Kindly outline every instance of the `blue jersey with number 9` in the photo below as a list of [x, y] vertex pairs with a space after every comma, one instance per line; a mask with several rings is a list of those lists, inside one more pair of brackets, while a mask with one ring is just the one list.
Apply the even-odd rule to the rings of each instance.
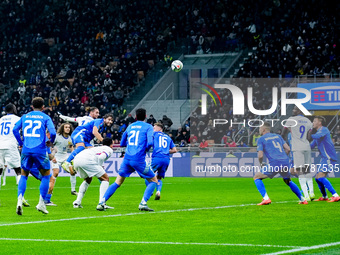
[[119, 144], [123, 147], [127, 147], [126, 152], [124, 158], [129, 160], [136, 161], [145, 161], [146, 152], [152, 147], [153, 143], [153, 127], [149, 124], [141, 121], [137, 121], [129, 125], [122, 137], [121, 144]]
[[172, 140], [168, 135], [163, 133], [164, 132], [154, 132], [154, 136], [153, 149], [152, 158], [158, 157], [165, 158], [163, 157], [168, 157], [170, 156], [169, 151], [171, 149], [175, 147], [175, 146]]
[[[23, 146], [22, 153], [30, 153], [41, 154], [46, 155], [46, 128], [50, 132], [51, 142], [53, 143], [56, 136], [56, 131], [52, 121], [50, 117], [44, 113], [37, 111], [32, 111], [22, 116], [20, 120], [16, 124], [13, 130], [13, 132], [20, 146]], [[20, 128], [22, 131], [23, 141], [21, 140], [19, 132]]]
[[259, 138], [258, 140], [257, 151], [263, 151], [269, 162], [270, 163], [276, 161], [280, 161], [289, 160], [289, 158], [284, 149], [282, 145], [286, 143], [280, 135], [271, 133], [267, 133]]

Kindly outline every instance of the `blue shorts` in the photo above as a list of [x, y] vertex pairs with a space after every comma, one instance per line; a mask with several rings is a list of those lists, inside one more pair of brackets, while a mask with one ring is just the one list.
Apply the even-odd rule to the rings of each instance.
[[90, 147], [94, 146], [89, 142], [91, 142], [91, 138], [90, 140], [82, 131], [80, 131], [76, 133], [72, 133], [71, 137], [73, 145], [75, 145], [79, 143], [84, 143], [85, 145], [85, 147]]
[[35, 168], [41, 170], [41, 169], [50, 170], [50, 162], [48, 154], [26, 153], [22, 153], [21, 158], [21, 166], [24, 171], [30, 171]]
[[36, 179], [41, 181], [42, 177], [41, 173], [40, 172], [37, 168], [33, 167], [34, 168], [31, 168], [29, 172], [33, 175], [32, 176], [36, 178]]
[[154, 177], [155, 175], [153, 171], [148, 167], [146, 167], [146, 162], [144, 161], [133, 161], [125, 159], [124, 159], [120, 167], [118, 174], [122, 177], [129, 177], [135, 170], [139, 175], [139, 176], [145, 179], [150, 179]]
[[320, 165], [317, 164], [317, 172], [322, 172], [326, 173], [330, 172], [334, 172], [336, 164], [337, 164], [337, 161], [325, 158], [322, 158], [320, 162]]
[[165, 174], [169, 165], [170, 161], [170, 159], [168, 158], [152, 158], [151, 165], [150, 167], [153, 172], [157, 172], [157, 176], [163, 178], [165, 178]]
[[270, 178], [273, 178], [275, 175], [280, 174], [282, 178], [286, 179], [290, 178], [290, 168], [291, 166], [289, 160], [285, 161], [276, 161], [262, 167], [261, 172], [266, 175]]

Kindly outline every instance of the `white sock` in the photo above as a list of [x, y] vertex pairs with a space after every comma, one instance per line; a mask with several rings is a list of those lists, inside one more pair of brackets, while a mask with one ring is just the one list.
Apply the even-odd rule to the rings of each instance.
[[334, 197], [338, 197], [340, 196], [336, 193], [331, 195]]
[[17, 186], [20, 180], [21, 176], [22, 175], [16, 175], [16, 184]]
[[307, 183], [309, 190], [309, 194], [314, 194], [314, 193], [313, 178], [306, 178]]
[[145, 199], [144, 201], [144, 196], [141, 201], [141, 204], [145, 205], [146, 203]]
[[307, 199], [309, 196], [309, 195], [306, 182], [307, 180], [304, 175], [300, 175], [302, 176], [299, 176], [299, 182], [305, 198]]
[[85, 181], [83, 181], [79, 188], [78, 197], [77, 195], [77, 200], [80, 204], [89, 186], [89, 184]]
[[3, 184], [7, 183], [6, 182], [6, 173], [7, 169], [6, 167], [3, 171], [2, 175], [3, 179]]
[[268, 200], [269, 198], [270, 197], [266, 194], [268, 193], [266, 193], [263, 198], [264, 200]]
[[21, 193], [18, 197], [17, 207], [18, 206], [20, 206], [18, 205], [22, 206], [22, 200], [23, 198]]
[[100, 187], [100, 192], [99, 203], [101, 203], [104, 195], [107, 190], [109, 186], [109, 182], [107, 181], [102, 181]]
[[76, 191], [76, 188], [75, 190], [76, 186], [76, 176], [74, 175], [73, 177], [71, 174], [70, 178], [71, 186], [71, 191]]
[[44, 200], [40, 194], [39, 199], [39, 204], [44, 204]]

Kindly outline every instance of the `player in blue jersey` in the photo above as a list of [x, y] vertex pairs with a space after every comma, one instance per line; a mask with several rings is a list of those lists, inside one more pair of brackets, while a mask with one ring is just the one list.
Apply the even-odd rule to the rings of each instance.
[[[103, 140], [101, 133], [106, 132], [107, 127], [111, 126], [113, 122], [113, 114], [107, 114], [101, 119], [96, 119], [82, 126], [78, 126], [74, 131], [71, 136], [72, 141], [75, 148], [64, 163], [63, 162], [62, 167], [66, 172], [72, 172], [71, 164], [70, 163], [76, 155], [86, 148], [94, 146], [89, 142], [96, 137], [101, 143]], [[70, 170], [71, 167], [71, 171]]]
[[[166, 172], [170, 162], [170, 153], [176, 153], [177, 151], [176, 147], [172, 140], [168, 135], [163, 133], [163, 124], [159, 123], [155, 123], [153, 128], [154, 132], [153, 139], [153, 148], [152, 159], [150, 167], [153, 172], [157, 172], [157, 181], [158, 179], [157, 187], [157, 191], [155, 196], [155, 200], [159, 200], [160, 198], [162, 186], [162, 180], [165, 176], [165, 172]], [[145, 180], [146, 185], [150, 184]]]
[[[257, 172], [253, 178], [256, 186], [263, 198], [262, 202], [257, 205], [267, 205], [271, 203], [271, 201], [267, 194], [265, 187], [262, 180], [268, 178], [272, 178], [279, 173], [283, 178], [284, 181], [298, 197], [300, 201], [299, 204], [309, 204], [302, 195], [298, 187], [295, 183], [291, 181], [289, 172], [290, 168], [290, 164], [288, 155], [290, 151], [290, 148], [280, 135], [276, 134], [270, 133], [270, 124], [266, 122], [263, 126], [260, 127], [260, 135], [262, 135], [258, 140], [257, 145], [258, 157], [260, 164], [262, 166], [261, 172]], [[270, 163], [268, 165], [264, 165], [263, 160], [264, 154]]]
[[[39, 202], [35, 209], [46, 214], [48, 213], [44, 202], [44, 198], [48, 192], [50, 177], [50, 162], [46, 150], [47, 146], [52, 146], [56, 136], [56, 131], [51, 118], [42, 111], [44, 107], [44, 101], [42, 97], [37, 97], [32, 100], [33, 111], [23, 115], [19, 121], [15, 125], [13, 132], [19, 144], [22, 148], [21, 158], [22, 176], [19, 182], [18, 189], [18, 198], [17, 209], [16, 211], [18, 215], [22, 215], [22, 201], [27, 185], [27, 178], [32, 167], [36, 166], [39, 170], [42, 176], [40, 187], [40, 195]], [[46, 129], [48, 129], [50, 133], [50, 140], [47, 140], [46, 135]], [[23, 140], [21, 139], [19, 131], [22, 130]]]
[[139, 176], [145, 179], [149, 182], [146, 188], [141, 202], [139, 205], [139, 210], [144, 211], [154, 211], [147, 206], [147, 202], [150, 198], [157, 184], [157, 179], [154, 173], [151, 169], [146, 167], [145, 156], [146, 158], [146, 153], [153, 145], [153, 126], [144, 122], [146, 115], [146, 110], [141, 108], [136, 110], [136, 115], [137, 121], [129, 125], [122, 137], [120, 147], [126, 147], [126, 150], [124, 158], [119, 170], [118, 175], [115, 181], [108, 189], [97, 207], [97, 210], [103, 211], [105, 203], [123, 183], [126, 177], [129, 177], [135, 170], [139, 175]]
[[[314, 201], [318, 201], [339, 202], [340, 198], [335, 190], [332, 185], [326, 177], [328, 172], [337, 171], [339, 170], [339, 164], [337, 164], [337, 157], [334, 145], [331, 138], [330, 133], [327, 127], [323, 126], [327, 122], [323, 116], [315, 116], [313, 122], [313, 131], [311, 136], [313, 140], [311, 144], [312, 149], [317, 146], [321, 156], [321, 160], [319, 166], [315, 167], [318, 169], [311, 169], [311, 171], [318, 171], [315, 179], [321, 192], [323, 197], [322, 197]], [[329, 201], [326, 191], [326, 187], [332, 195], [332, 197]]]

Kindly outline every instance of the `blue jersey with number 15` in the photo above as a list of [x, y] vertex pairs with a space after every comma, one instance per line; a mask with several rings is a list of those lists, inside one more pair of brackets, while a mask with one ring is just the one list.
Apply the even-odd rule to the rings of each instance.
[[259, 138], [258, 140], [257, 151], [263, 151], [269, 162], [270, 163], [276, 161], [280, 161], [289, 160], [289, 159], [282, 145], [286, 143], [280, 135], [271, 133], [267, 133]]
[[[22, 116], [20, 120], [16, 124], [13, 130], [13, 134], [14, 134], [20, 146], [23, 146], [22, 153], [46, 154], [46, 128], [50, 133], [50, 139], [53, 144], [56, 136], [56, 131], [52, 121], [50, 117], [44, 113], [37, 111], [32, 111]], [[19, 132], [20, 128], [22, 130], [23, 142], [21, 139]]]
[[153, 143], [153, 127], [149, 124], [141, 121], [137, 121], [129, 125], [122, 137], [120, 146], [127, 147], [125, 154], [124, 159], [135, 161], [145, 161], [146, 152], [152, 147]]
[[170, 154], [169, 155], [169, 150], [175, 147], [175, 146], [171, 138], [167, 135], [162, 132], [154, 132], [154, 136], [153, 149], [152, 158], [159, 157], [163, 158], [165, 157], [169, 158]]

